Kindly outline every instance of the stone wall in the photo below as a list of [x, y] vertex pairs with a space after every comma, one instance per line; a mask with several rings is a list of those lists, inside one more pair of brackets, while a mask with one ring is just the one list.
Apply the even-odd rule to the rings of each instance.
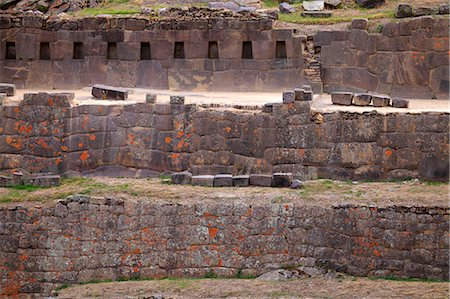
[[271, 269], [294, 266], [322, 266], [358, 276], [380, 276], [393, 275], [405, 277], [448, 279], [448, 237], [449, 215], [446, 208], [418, 207], [389, 207], [383, 208], [355, 206], [323, 207], [286, 204], [260, 205], [236, 204], [159, 204], [146, 201], [126, 201], [109, 198], [73, 197], [50, 207], [0, 207], [0, 285], [1, 295], [12, 295], [20, 293], [47, 295], [59, 285], [103, 279], [135, 278], [177, 276], [202, 276], [211, 271], [222, 276], [235, 276], [240, 269], [245, 274], [260, 274]]
[[363, 22], [354, 22], [351, 31], [324, 31], [317, 34], [314, 39], [316, 47], [321, 47], [322, 79], [325, 92], [340, 91], [373, 91], [381, 93], [386, 93], [392, 96], [401, 96], [413, 98], [436, 98], [449, 99], [449, 27], [447, 18], [434, 18], [429, 16], [384, 24], [381, 33], [369, 33], [366, 29], [367, 25]]
[[[101, 83], [125, 87], [146, 87], [160, 89], [186, 90], [253, 91], [272, 91], [299, 86], [309, 82], [303, 74], [302, 37], [296, 35], [293, 30], [272, 30], [272, 19], [241, 15], [246, 19], [208, 18], [191, 21], [159, 20], [139, 18], [87, 18], [75, 20], [46, 20], [39, 16], [11, 17], [3, 14], [0, 18], [0, 82], [14, 83], [19, 88], [75, 89]], [[244, 43], [249, 43], [250, 51], [243, 51]], [[10, 53], [14, 47], [15, 54]]]
[[19, 168], [34, 173], [48, 173], [72, 175], [104, 174], [110, 176], [147, 176], [165, 172], [189, 170], [195, 174], [212, 174], [227, 173], [234, 174], [292, 172], [299, 178], [328, 178], [364, 180], [401, 179], [413, 177], [432, 180], [448, 180], [449, 134], [449, 113], [427, 113], [417, 114], [401, 113], [379, 114], [375, 112], [363, 113], [338, 112], [322, 114], [312, 110], [309, 102], [298, 101], [291, 104], [274, 104], [272, 111], [214, 108], [202, 108], [196, 105], [147, 104], [143, 103], [124, 105], [92, 105], [70, 106], [69, 95], [25, 94], [25, 99], [17, 106], [2, 106], [0, 116], [0, 169], [5, 171]]

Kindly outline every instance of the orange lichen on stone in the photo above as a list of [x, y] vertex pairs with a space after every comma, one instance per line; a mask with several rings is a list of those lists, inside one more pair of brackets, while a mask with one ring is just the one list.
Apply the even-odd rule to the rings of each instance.
[[387, 149], [385, 153], [387, 157], [390, 157], [392, 154], [393, 153], [392, 150], [388, 149], [388, 151]]
[[61, 146], [61, 150], [63, 151], [67, 151], [68, 150], [67, 146]]
[[61, 158], [57, 158], [55, 161], [55, 164], [58, 165], [62, 163], [62, 159]]
[[83, 143], [80, 142], [78, 145], [79, 148], [82, 148], [83, 147]]
[[80, 157], [80, 158], [82, 161], [86, 161], [88, 159], [89, 155], [87, 151], [83, 151], [83, 152]]
[[375, 249], [374, 250], [373, 252], [375, 256], [380, 257], [381, 256], [381, 252], [379, 250]]
[[135, 136], [131, 134], [128, 134], [127, 136], [129, 141], [127, 142], [131, 145], [135, 144]]
[[216, 236], [219, 230], [218, 228], [210, 227], [209, 229], [208, 227], [209, 233], [210, 238], [214, 239]]
[[183, 131], [179, 131], [177, 135], [177, 137], [178, 139], [184, 136], [184, 132]]
[[89, 135], [89, 139], [92, 141], [95, 141], [96, 140], [96, 136], [94, 135]]
[[231, 127], [225, 127], [224, 130], [225, 132], [230, 133], [231, 131]]
[[11, 144], [13, 141], [12, 137], [11, 136], [7, 136], [5, 140], [7, 144]]
[[172, 138], [170, 137], [166, 137], [165, 140], [166, 143], [169, 144], [172, 142]]

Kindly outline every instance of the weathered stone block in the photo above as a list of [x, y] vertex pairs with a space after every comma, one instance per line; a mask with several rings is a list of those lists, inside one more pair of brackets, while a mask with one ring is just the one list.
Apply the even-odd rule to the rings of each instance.
[[293, 189], [299, 189], [303, 188], [304, 185], [302, 181], [295, 179], [297, 180], [293, 180], [291, 185], [290, 188]]
[[147, 93], [146, 96], [146, 103], [151, 104], [155, 104], [157, 100], [157, 95], [152, 93]]
[[256, 186], [271, 187], [272, 185], [272, 175], [256, 174], [252, 174], [251, 176], [250, 174], [250, 179], [249, 181], [250, 185]]
[[247, 187], [249, 184], [249, 180], [250, 176], [246, 175], [239, 175], [237, 176], [233, 176], [232, 180], [233, 182], [233, 186], [238, 187]]
[[393, 98], [392, 101], [392, 106], [396, 108], [408, 108], [409, 104], [409, 101], [401, 98]]
[[413, 15], [413, 9], [411, 5], [409, 4], [399, 4], [395, 12], [395, 17], [397, 18], [401, 18], [412, 17]]
[[272, 113], [273, 111], [273, 103], [266, 103], [262, 108], [262, 112], [267, 113]]
[[170, 104], [173, 105], [184, 105], [185, 101], [185, 97], [183, 96], [170, 96]]
[[214, 185], [214, 176], [212, 175], [200, 175], [196, 176], [192, 176], [192, 180], [191, 181], [193, 186], [202, 186], [213, 187]]
[[302, 88], [303, 89], [296, 89], [294, 90], [295, 94], [295, 100], [298, 101], [312, 101], [313, 95], [312, 90], [308, 91]]
[[372, 98], [372, 103], [374, 107], [385, 107], [390, 105], [390, 102], [391, 100], [389, 96], [375, 95], [373, 95]]
[[214, 187], [229, 187], [233, 186], [233, 176], [230, 174], [219, 174], [214, 176]]
[[331, 99], [333, 104], [342, 105], [346, 105], [348, 106], [352, 104], [353, 93], [347, 92], [335, 92], [331, 94]]
[[173, 184], [177, 184], [186, 185], [191, 184], [192, 178], [192, 173], [186, 171], [184, 172], [173, 173], [171, 176], [171, 180]]
[[6, 99], [7, 95], [6, 93], [0, 93], [0, 106], [3, 105], [3, 101]]
[[431, 15], [435, 15], [439, 13], [439, 8], [437, 7], [419, 6], [421, 7], [417, 7], [412, 11], [414, 11], [414, 15], [415, 17], [420, 16]]
[[15, 96], [16, 90], [16, 88], [14, 84], [0, 83], [0, 93], [5, 94], [7, 95], [5, 96]]
[[372, 97], [370, 94], [364, 93], [355, 93], [353, 97], [352, 104], [358, 106], [366, 106], [370, 105]]
[[368, 20], [366, 19], [353, 19], [351, 25], [353, 30], [354, 29], [367, 29], [368, 24]]
[[293, 178], [293, 174], [291, 173], [275, 173], [273, 174], [272, 185], [274, 187], [290, 187], [292, 183]]
[[309, 85], [304, 85], [300, 88], [306, 91], [313, 91], [313, 88]]
[[128, 96], [128, 90], [123, 88], [119, 88], [105, 85], [98, 84], [93, 86], [92, 90], [92, 94], [95, 98], [105, 100], [127, 100]]
[[439, 14], [449, 14], [450, 12], [449, 4], [443, 4], [439, 5]]
[[284, 104], [293, 103], [295, 102], [295, 92], [293, 91], [286, 91], [288, 92], [283, 92], [283, 102]]

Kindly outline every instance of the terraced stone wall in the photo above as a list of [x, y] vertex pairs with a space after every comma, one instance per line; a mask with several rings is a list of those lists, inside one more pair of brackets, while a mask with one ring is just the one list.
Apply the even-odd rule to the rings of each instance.
[[235, 276], [239, 271], [244, 274], [260, 274], [271, 269], [303, 265], [326, 267], [358, 276], [382, 276], [393, 275], [405, 277], [448, 279], [448, 236], [449, 216], [447, 208], [419, 207], [389, 207], [383, 208], [355, 206], [322, 207], [287, 204], [258, 205], [238, 204], [167, 204], [105, 198], [74, 197], [46, 207], [0, 207], [0, 294], [8, 296], [38, 294], [42, 296], [49, 295], [52, 289], [62, 285], [104, 279], [135, 278], [177, 276], [200, 277], [212, 271], [221, 276]]
[[4, 171], [16, 169], [21, 169], [34, 173], [49, 173], [71, 175], [103, 174], [109, 176], [147, 176], [167, 172], [189, 170], [195, 174], [237, 174], [289, 172], [302, 179], [327, 178], [365, 180], [400, 179], [415, 177], [432, 180], [448, 180], [449, 134], [449, 113], [430, 113], [412, 114], [400, 112], [385, 115], [374, 112], [361, 114], [345, 112], [321, 113], [311, 110], [310, 103], [300, 101], [290, 104], [275, 104], [271, 113], [258, 110], [212, 108], [202, 108], [196, 105], [147, 104], [143, 103], [124, 105], [90, 105], [72, 106], [66, 94], [28, 94], [19, 106], [2, 106], [0, 116], [0, 169]]
[[447, 18], [435, 18], [428, 16], [395, 22], [391, 22], [380, 26], [381, 33], [367, 32], [367, 25], [363, 22], [354, 22], [350, 31], [327, 31], [319, 32], [314, 38], [315, 47], [321, 47], [322, 79], [325, 92], [340, 91], [370, 91], [411, 98], [422, 98], [429, 99], [436, 98], [449, 99], [449, 27]]
[[89, 18], [70, 20], [43, 19], [39, 16], [28, 15], [17, 17], [0, 14], [0, 82], [14, 83], [19, 88], [75, 89], [96, 84], [107, 84], [115, 86], [181, 90], [252, 91], [272, 91], [299, 86], [309, 82], [302, 73], [303, 67], [302, 44], [304, 38], [295, 34], [293, 30], [272, 30], [272, 20], [257, 17], [244, 20], [234, 19], [208, 19], [192, 21], [158, 20], [139, 18]]

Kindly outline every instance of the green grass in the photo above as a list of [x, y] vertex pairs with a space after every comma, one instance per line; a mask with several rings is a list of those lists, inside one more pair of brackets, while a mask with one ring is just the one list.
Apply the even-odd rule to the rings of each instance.
[[410, 282], [427, 282], [432, 283], [441, 282], [446, 283], [450, 282], [450, 280], [445, 280], [429, 278], [406, 278], [398, 277], [393, 275], [389, 275], [387, 276], [378, 277], [376, 276], [372, 277], [368, 277], [369, 279], [374, 280], [387, 280], [391, 281]]
[[83, 16], [95, 16], [104, 14], [115, 15], [131, 15], [140, 13], [140, 9], [130, 8], [103, 8], [99, 7], [97, 8], [87, 8], [78, 12], [78, 15]]
[[394, 12], [390, 10], [388, 11], [381, 11], [373, 13], [369, 12], [363, 11], [359, 14], [351, 15], [344, 15], [340, 16], [338, 15], [332, 16], [328, 18], [324, 18], [304, 17], [299, 14], [301, 13], [285, 14], [280, 14], [278, 18], [282, 21], [292, 23], [309, 25], [310, 24], [314, 24], [323, 25], [340, 23], [345, 22], [351, 22], [355, 18], [366, 18], [370, 20], [375, 19], [394, 18]]

